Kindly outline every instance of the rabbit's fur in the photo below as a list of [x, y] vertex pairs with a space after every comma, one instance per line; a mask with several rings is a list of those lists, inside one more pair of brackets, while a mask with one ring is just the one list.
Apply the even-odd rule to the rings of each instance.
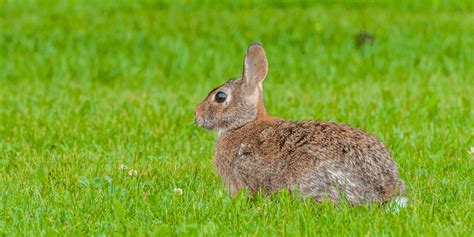
[[[346, 125], [329, 122], [313, 121], [292, 122], [267, 115], [263, 103], [262, 82], [268, 70], [268, 65], [263, 47], [260, 43], [253, 43], [248, 49], [244, 61], [243, 75], [241, 79], [234, 79], [211, 91], [204, 101], [197, 107], [195, 123], [207, 129], [216, 130], [219, 135], [215, 149], [215, 161], [218, 173], [233, 195], [237, 194], [245, 186], [251, 193], [259, 191], [270, 193], [283, 189], [298, 190], [303, 197], [311, 196], [319, 202], [325, 198], [337, 203], [343, 199], [352, 204], [358, 204], [370, 202], [383, 203], [395, 197], [404, 197], [405, 187], [399, 176], [397, 166], [384, 144], [374, 137], [358, 129]], [[217, 102], [218, 92], [226, 93], [218, 96], [225, 97], [224, 101]]]

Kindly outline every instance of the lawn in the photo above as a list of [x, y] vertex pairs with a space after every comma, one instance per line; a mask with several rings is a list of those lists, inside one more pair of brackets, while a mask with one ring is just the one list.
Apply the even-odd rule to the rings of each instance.
[[[272, 3], [193, 1], [178, 2], [77, 0], [71, 1], [0, 0], [0, 235], [165, 235], [356, 235], [416, 235], [472, 236], [474, 232], [474, 154], [469, 153], [474, 144], [474, 5], [469, 1], [353, 1], [325, 1], [318, 3], [285, 1]], [[265, 103], [270, 114], [293, 120], [308, 119], [337, 121], [361, 128], [383, 140], [398, 163], [401, 176], [407, 186], [408, 207], [396, 213], [380, 208], [354, 207], [306, 202], [286, 192], [270, 197], [257, 196], [249, 199], [243, 193], [234, 199], [229, 196], [214, 167], [213, 152], [216, 134], [194, 126], [194, 108], [212, 89], [232, 77], [240, 77], [245, 49], [252, 41], [260, 41], [265, 46], [269, 63], [269, 73], [264, 83]], [[362, 31], [374, 34], [375, 42], [356, 48], [355, 35]]]

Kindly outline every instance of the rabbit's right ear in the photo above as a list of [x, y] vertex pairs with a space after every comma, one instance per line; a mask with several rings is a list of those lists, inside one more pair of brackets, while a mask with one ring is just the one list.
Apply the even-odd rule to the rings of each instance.
[[268, 70], [268, 64], [266, 56], [262, 45], [258, 42], [254, 42], [248, 47], [246, 56], [245, 56], [243, 68], [243, 74], [242, 79], [244, 82], [245, 89], [253, 91], [265, 78]]

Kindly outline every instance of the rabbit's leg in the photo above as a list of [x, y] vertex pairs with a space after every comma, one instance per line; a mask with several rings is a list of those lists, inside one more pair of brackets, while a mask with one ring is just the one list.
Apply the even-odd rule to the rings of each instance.
[[287, 187], [284, 175], [283, 173], [286, 166], [286, 160], [270, 159], [262, 156], [253, 150], [252, 146], [248, 144], [242, 144], [239, 151], [238, 156], [234, 161], [232, 165], [235, 180], [247, 187], [250, 193], [261, 191], [268, 193], [274, 192]]

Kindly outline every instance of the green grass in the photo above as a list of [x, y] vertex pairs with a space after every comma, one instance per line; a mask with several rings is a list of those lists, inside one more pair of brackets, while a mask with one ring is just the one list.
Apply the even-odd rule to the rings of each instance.
[[[157, 235], [161, 234], [220, 235], [420, 235], [471, 236], [474, 232], [474, 156], [468, 153], [474, 145], [474, 4], [469, 1], [405, 1], [294, 3], [290, 1], [262, 4], [229, 1], [222, 3], [130, 1], [28, 1], [0, 0], [0, 235], [97, 235], [104, 234]], [[380, 137], [388, 146], [398, 163], [401, 175], [407, 185], [409, 206], [398, 213], [390, 213], [382, 208], [336, 206], [303, 202], [286, 192], [274, 197], [230, 198], [213, 167], [213, 146], [216, 135], [193, 126], [193, 109], [206, 96], [208, 91], [231, 77], [240, 76], [244, 52], [248, 44], [257, 39], [266, 47], [270, 68], [264, 87], [267, 110], [272, 114], [292, 120], [307, 119], [330, 120], [354, 125]], [[362, 29], [377, 36], [373, 46], [356, 49], [353, 36]], [[120, 170], [121, 164], [138, 171], [136, 176], [129, 176], [128, 171]], [[174, 188], [181, 188], [184, 194], [175, 193]]]

